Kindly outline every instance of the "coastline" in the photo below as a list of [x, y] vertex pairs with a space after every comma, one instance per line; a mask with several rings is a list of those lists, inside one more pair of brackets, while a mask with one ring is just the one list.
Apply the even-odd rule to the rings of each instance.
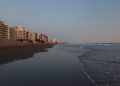
[[32, 46], [17, 47], [19, 46], [15, 47], [11, 47], [7, 48], [9, 47], [5, 48], [0, 48], [0, 65], [7, 63], [12, 62], [16, 60], [24, 59], [31, 58], [35, 53], [44, 52], [48, 52], [48, 50], [46, 49], [51, 48], [54, 46], [50, 44], [45, 44], [47, 45], [41, 46], [43, 47], [39, 46], [30, 47]]
[[[94, 85], [87, 77], [81, 69], [80, 66], [78, 59], [77, 58], [76, 59], [77, 55], [70, 52], [65, 51], [63, 50], [66, 49], [69, 51], [69, 48], [64, 47], [66, 46], [59, 45], [61, 46], [56, 46], [56, 48], [48, 49], [50, 46], [47, 45], [43, 48], [37, 47], [17, 48], [1, 49], [0, 52], [0, 71], [1, 69], [0, 76], [0, 85], [3, 86], [22, 86], [20, 85], [28, 86], [32, 86], [36, 85], [43, 86], [80, 86], [80, 85], [87, 86], [94, 86]], [[45, 48], [46, 46], [48, 48]], [[3, 83], [6, 82], [8, 83]]]
[[34, 42], [27, 40], [23, 41], [11, 40], [0, 40], [0, 49], [4, 49], [13, 48], [25, 48], [29, 47], [27, 48], [32, 47], [37, 47], [44, 48], [51, 47], [54, 45], [49, 43], [43, 44], [40, 43], [36, 44]]

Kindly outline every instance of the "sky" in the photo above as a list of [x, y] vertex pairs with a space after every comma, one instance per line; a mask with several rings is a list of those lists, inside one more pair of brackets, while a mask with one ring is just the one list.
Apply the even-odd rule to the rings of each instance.
[[5, 21], [7, 25], [13, 26], [20, 25], [26, 27], [26, 30], [35, 32], [40, 33], [44, 33], [48, 35], [49, 37], [56, 38], [64, 42], [79, 43], [91, 43], [112, 42], [120, 42], [120, 0], [0, 0], [0, 20]]

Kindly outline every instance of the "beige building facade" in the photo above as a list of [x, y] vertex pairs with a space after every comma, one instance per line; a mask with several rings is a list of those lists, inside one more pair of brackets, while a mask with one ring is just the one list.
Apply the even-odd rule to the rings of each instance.
[[10, 28], [9, 32], [10, 30], [10, 39], [15, 39], [13, 40], [20, 39], [26, 39], [26, 32], [24, 27], [19, 26], [15, 26], [15, 27]]
[[48, 42], [48, 36], [44, 34], [41, 34], [40, 36], [40, 40], [44, 42], [46, 45]]
[[26, 39], [33, 40], [31, 41], [35, 42], [37, 37], [37, 33], [33, 32], [26, 32]]
[[8, 24], [7, 26], [4, 22], [0, 21], [0, 39], [9, 39], [10, 38], [9, 35], [9, 31]]

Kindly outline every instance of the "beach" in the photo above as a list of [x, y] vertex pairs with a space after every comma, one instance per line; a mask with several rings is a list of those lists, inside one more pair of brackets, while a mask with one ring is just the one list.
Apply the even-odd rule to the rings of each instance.
[[120, 72], [119, 74], [120, 68], [120, 57], [119, 59], [120, 53], [120, 44], [60, 44], [52, 47], [48, 46], [50, 47], [43, 48], [35, 47], [17, 48], [3, 49], [0, 50], [0, 81], [1, 79], [0, 84], [2, 86], [22, 86], [20, 85], [27, 86], [34, 86], [32, 85], [41, 86], [119, 86], [120, 84]]
[[81, 65], [77, 57], [76, 53], [69, 51], [65, 46], [61, 45], [57, 45], [52, 48], [46, 48], [42, 50], [40, 49], [41, 50], [34, 48], [35, 49], [29, 48], [20, 48], [4, 50], [3, 49], [2, 54], [0, 54], [1, 61], [0, 62], [0, 85], [3, 86], [95, 86], [95, 84], [86, 76], [81, 67]]
[[40, 46], [31, 46], [17, 47], [13, 47], [9, 48], [11, 47], [7, 48], [1, 48], [0, 51], [0, 64], [3, 64], [11, 62], [17, 60], [22, 59], [26, 59], [32, 57], [34, 57], [32, 56], [36, 53], [43, 52], [47, 52], [48, 47], [49, 48], [52, 48], [53, 46], [54, 45], [46, 44], [48, 45]]

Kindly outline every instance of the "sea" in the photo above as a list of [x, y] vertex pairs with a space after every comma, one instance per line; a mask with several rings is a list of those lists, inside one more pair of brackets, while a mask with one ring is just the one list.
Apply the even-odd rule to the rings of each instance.
[[52, 48], [50, 48], [42, 50], [37, 50], [29, 48], [25, 49], [25, 48], [5, 49], [1, 49], [0, 52], [0, 86], [120, 86], [120, 44], [118, 43], [93, 43], [75, 44], [67, 43], [65, 44], [60, 44], [56, 45]]

